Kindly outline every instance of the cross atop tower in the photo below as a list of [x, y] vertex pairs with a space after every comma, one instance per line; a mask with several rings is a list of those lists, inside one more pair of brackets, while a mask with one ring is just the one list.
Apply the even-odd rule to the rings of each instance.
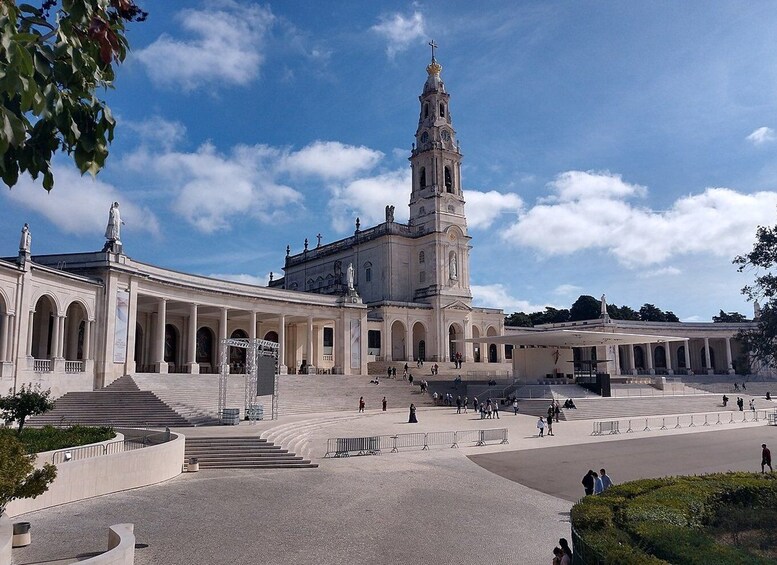
[[434, 40], [433, 40], [428, 43], [428, 44], [431, 48], [432, 54], [432, 59], [433, 63], [436, 59], [435, 58], [435, 50], [438, 46]]

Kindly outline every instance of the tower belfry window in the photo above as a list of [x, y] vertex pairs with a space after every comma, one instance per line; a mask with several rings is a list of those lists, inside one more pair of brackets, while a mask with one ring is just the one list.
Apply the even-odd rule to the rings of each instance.
[[439, 113], [440, 117], [445, 117], [445, 108], [444, 104], [441, 103], [439, 106]]
[[427, 102], [425, 105], [424, 103], [424, 110], [423, 112], [424, 116], [422, 117], [427, 118], [429, 114], [429, 107]]
[[426, 187], [426, 171], [424, 167], [423, 166], [420, 170], [420, 177], [419, 181], [420, 187], [422, 189]]
[[444, 182], [447, 193], [453, 193], [452, 177], [450, 168], [446, 166], [444, 169]]

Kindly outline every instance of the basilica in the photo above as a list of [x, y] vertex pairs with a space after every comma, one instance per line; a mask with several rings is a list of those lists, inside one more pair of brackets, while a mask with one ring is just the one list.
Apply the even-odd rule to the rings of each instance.
[[[408, 224], [395, 222], [393, 206], [386, 206], [384, 223], [362, 228], [358, 219], [352, 236], [285, 255], [284, 276], [263, 287], [187, 274], [133, 259], [121, 242], [119, 202], [111, 207], [104, 248], [99, 252], [35, 255], [29, 229], [25, 223], [17, 255], [0, 260], [0, 390], [36, 382], [57, 396], [72, 390], [96, 390], [127, 374], [216, 373], [226, 338], [262, 339], [278, 343], [279, 373], [367, 374], [370, 361], [412, 361], [447, 362], [459, 357], [463, 362], [501, 368], [511, 362], [516, 376], [566, 375], [568, 368], [557, 369], [564, 340], [547, 341], [505, 328], [502, 310], [473, 307], [469, 271], [471, 239], [468, 233], [461, 170], [462, 155], [451, 115], [451, 98], [441, 77], [442, 68], [433, 55], [419, 100], [418, 126], [409, 160], [412, 172]], [[731, 324], [675, 324], [652, 328], [649, 323], [616, 324], [619, 330], [642, 335], [619, 342], [611, 355], [600, 342], [581, 342], [568, 360], [610, 357], [612, 374], [699, 372], [731, 373], [740, 349], [732, 343], [739, 327]], [[245, 350], [231, 350], [228, 355], [230, 372], [245, 371]], [[586, 329], [613, 330], [612, 320], [593, 320]], [[651, 333], [664, 345], [651, 346]], [[551, 352], [538, 356], [529, 352], [542, 349]]]

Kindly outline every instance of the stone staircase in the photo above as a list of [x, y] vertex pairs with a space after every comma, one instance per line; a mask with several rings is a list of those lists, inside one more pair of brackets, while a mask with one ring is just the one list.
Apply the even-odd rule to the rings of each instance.
[[36, 416], [27, 420], [26, 425], [34, 427], [42, 427], [46, 425], [61, 426], [84, 425], [122, 427], [132, 428], [137, 427], [185, 427], [193, 425], [151, 392], [139, 390], [130, 377], [122, 377], [108, 387], [97, 391], [85, 392], [70, 392], [57, 399], [53, 410], [42, 415]]
[[463, 381], [468, 379], [468, 375], [472, 375], [471, 379], [488, 379], [489, 374], [498, 379], [508, 379], [507, 373], [513, 370], [511, 362], [499, 363], [463, 363], [461, 369], [454, 368], [453, 362], [448, 361], [438, 362], [438, 375], [432, 376], [431, 370], [435, 363], [431, 361], [424, 362], [423, 366], [418, 368], [415, 361], [376, 361], [368, 363], [368, 374], [386, 377], [388, 367], [395, 367], [397, 371], [397, 378], [402, 378], [405, 363], [408, 365], [408, 372], [416, 378], [435, 379], [453, 379], [460, 375]]
[[[674, 395], [676, 396], [649, 397], [613, 398], [597, 399], [575, 398], [576, 409], [562, 411], [566, 420], [613, 419], [621, 419], [633, 417], [712, 412], [737, 411], [736, 398], [730, 395], [731, 399], [726, 408], [722, 407], [722, 399], [717, 395], [696, 395], [688, 396]], [[756, 399], [756, 406], [764, 409], [766, 401], [761, 399]], [[741, 395], [744, 399], [746, 409], [749, 402], [750, 396]], [[544, 405], [547, 409], [547, 400]]]
[[185, 447], [185, 460], [194, 457], [198, 459], [199, 465], [202, 469], [223, 469], [227, 468], [244, 469], [316, 468], [318, 465], [257, 436], [243, 436], [227, 437], [220, 436], [216, 437], [187, 437]]

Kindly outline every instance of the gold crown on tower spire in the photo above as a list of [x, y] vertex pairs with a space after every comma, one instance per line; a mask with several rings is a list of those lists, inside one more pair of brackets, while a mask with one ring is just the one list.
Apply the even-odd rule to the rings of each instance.
[[435, 54], [435, 49], [437, 48], [437, 44], [433, 40], [429, 42], [432, 53], [432, 59], [430, 64], [426, 67], [427, 73], [431, 76], [439, 76], [442, 69], [441, 65], [436, 61]]

